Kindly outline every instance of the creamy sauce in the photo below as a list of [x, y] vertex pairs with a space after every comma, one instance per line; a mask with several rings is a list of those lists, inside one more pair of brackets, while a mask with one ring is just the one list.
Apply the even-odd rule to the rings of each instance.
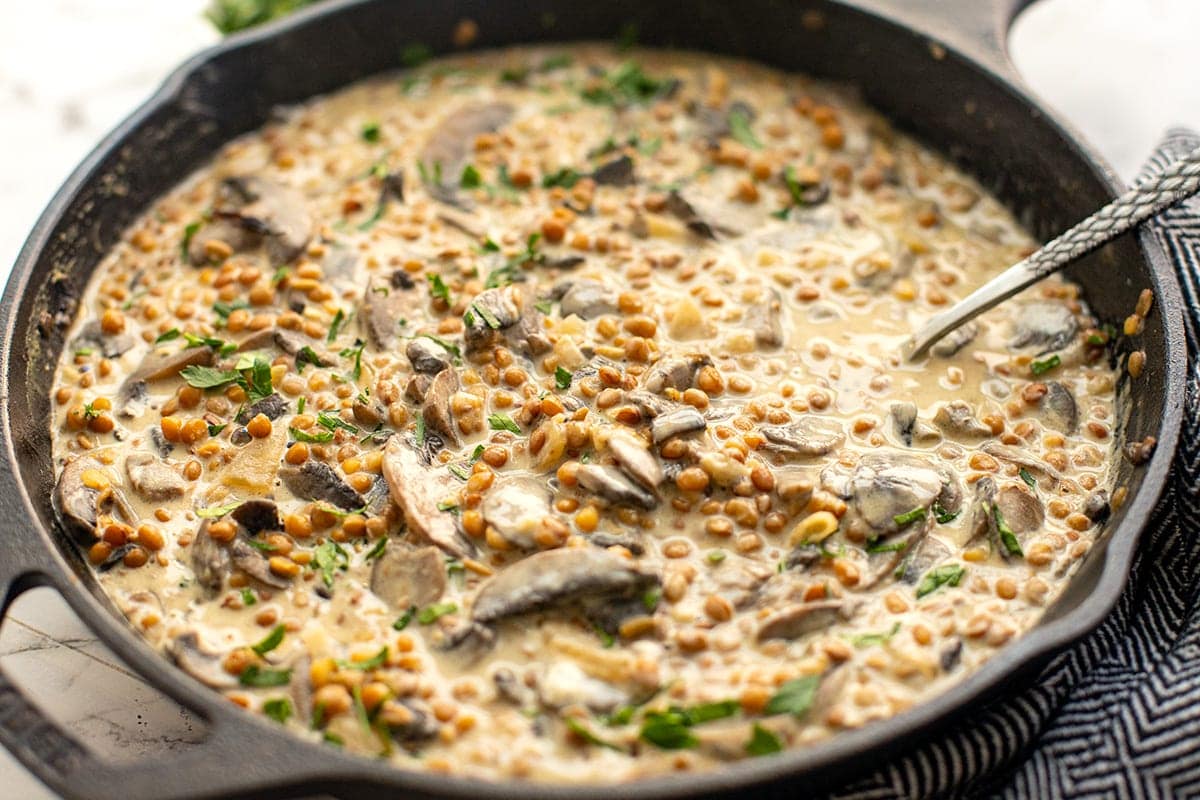
[[310, 737], [409, 767], [503, 779], [598, 783], [711, 766], [808, 744], [895, 714], [961, 680], [1038, 620], [1095, 540], [1113, 487], [1114, 382], [1105, 343], [1073, 285], [1052, 278], [992, 312], [923, 364], [903, 364], [898, 348], [914, 327], [1032, 249], [1034, 242], [996, 201], [944, 160], [904, 137], [842, 90], [751, 64], [703, 55], [574, 46], [473, 54], [363, 83], [288, 111], [263, 131], [238, 139], [145, 214], [97, 270], [57, 377], [53, 434], [62, 479], [56, 499], [115, 601], [147, 640], [234, 701]]

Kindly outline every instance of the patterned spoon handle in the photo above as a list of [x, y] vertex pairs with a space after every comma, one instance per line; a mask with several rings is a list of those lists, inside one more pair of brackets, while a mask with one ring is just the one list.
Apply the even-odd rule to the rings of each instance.
[[1142, 182], [1050, 242], [1034, 253], [989, 281], [952, 307], [933, 316], [917, 330], [906, 346], [906, 359], [914, 360], [924, 355], [931, 345], [956, 328], [1032, 284], [1063, 268], [1200, 190], [1200, 149], [1196, 149], [1158, 175]]

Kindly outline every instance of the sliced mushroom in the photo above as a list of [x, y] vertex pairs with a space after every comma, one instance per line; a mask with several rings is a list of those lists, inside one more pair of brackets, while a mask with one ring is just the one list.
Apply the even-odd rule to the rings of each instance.
[[557, 660], [546, 669], [537, 682], [537, 696], [542, 705], [551, 709], [559, 709], [571, 706], [583, 706], [594, 712], [607, 713], [627, 703], [629, 699], [627, 694], [608, 683], [589, 676], [576, 664], [570, 661]]
[[[869, 458], [864, 456], [850, 481], [853, 506], [858, 516], [875, 535], [882, 536], [894, 533], [902, 527], [895, 519], [918, 509], [929, 509], [935, 500], [941, 501], [947, 497], [947, 488], [952, 482], [921, 460], [901, 457], [897, 454], [881, 453]], [[954, 511], [958, 503], [947, 500], [942, 504], [949, 511]]]
[[961, 400], [956, 400], [941, 405], [935, 414], [933, 420], [946, 434], [970, 438], [989, 437], [993, 435], [990, 427], [980, 421], [975, 415], [974, 409], [967, 403]]
[[[917, 560], [921, 553], [933, 554], [926, 550], [926, 542], [930, 540], [928, 534], [933, 520], [925, 519], [906, 525], [897, 533], [888, 536], [882, 547], [868, 548], [867, 566], [864, 577], [860, 582], [859, 588], [864, 590], [872, 588], [888, 578], [903, 578], [909, 574], [908, 564]], [[936, 544], [932, 546], [936, 550]]]
[[996, 484], [993, 478], [986, 475], [975, 482], [970, 527], [970, 534], [966, 544], [968, 545], [981, 540], [994, 540], [997, 535], [993, 509], [997, 492]]
[[656, 494], [635, 483], [614, 467], [592, 464], [583, 464], [578, 468], [577, 477], [579, 485], [612, 503], [637, 506], [647, 510], [655, 509], [660, 501]]
[[377, 560], [372, 569], [370, 580], [371, 591], [398, 613], [414, 606], [423, 607], [440, 600], [446, 589], [447, 579], [444, 554], [437, 548], [430, 546], [418, 548], [403, 547], [392, 543]]
[[428, 337], [416, 337], [409, 341], [405, 353], [416, 372], [428, 375], [435, 375], [452, 365], [449, 352]]
[[98, 320], [93, 319], [84, 325], [77, 336], [71, 341], [70, 348], [76, 351], [86, 348], [91, 348], [99, 351], [104, 358], [113, 359], [118, 358], [134, 346], [135, 340], [132, 335], [125, 333], [112, 334], [104, 332]]
[[1078, 407], [1071, 391], [1059, 381], [1049, 381], [1044, 384], [1046, 388], [1046, 392], [1037, 404], [1035, 413], [1038, 419], [1046, 426], [1061, 433], [1069, 435], [1075, 431], [1078, 421]]
[[244, 529], [252, 537], [264, 532], [283, 530], [283, 525], [276, 503], [272, 500], [264, 498], [251, 498], [242, 503], [230, 513], [229, 517]]
[[454, 424], [451, 399], [461, 386], [457, 371], [448, 369], [440, 372], [433, 378], [424, 396], [422, 407], [422, 414], [427, 428], [443, 435], [447, 441], [454, 444], [458, 443], [458, 436]]
[[280, 468], [278, 474], [283, 483], [293, 494], [302, 499], [324, 501], [347, 511], [353, 511], [362, 508], [365, 504], [364, 498], [356, 491], [328, 464], [309, 458], [299, 467], [288, 464]]
[[591, 175], [596, 184], [621, 187], [626, 187], [634, 184], [636, 180], [634, 173], [634, 164], [632, 158], [627, 155], [622, 155], [597, 167]]
[[938, 537], [925, 535], [911, 554], [907, 554], [902, 560], [902, 567], [895, 570], [897, 578], [907, 584], [914, 584], [930, 569], [946, 560], [951, 554], [951, 548]]
[[526, 478], [510, 478], [500, 482], [487, 493], [480, 508], [485, 521], [505, 541], [516, 548], [533, 549], [537, 547], [536, 535], [541, 528], [545, 519], [551, 512], [549, 489], [542, 481]]
[[[306, 347], [312, 349], [312, 341], [294, 332], [278, 328], [269, 328], [253, 333], [238, 343], [238, 352], [243, 352], [273, 348], [277, 349], [288, 355], [295, 356]], [[320, 359], [322, 366], [332, 366], [335, 362], [332, 357], [314, 350]]]
[[689, 406], [684, 406], [667, 413], [655, 416], [651, 424], [652, 437], [655, 444], [659, 444], [673, 437], [701, 431], [707, 427], [707, 421], [699, 411]]
[[1093, 523], [1097, 524], [1102, 523], [1107, 520], [1111, 513], [1111, 508], [1108, 497], [1108, 493], [1104, 490], [1098, 490], [1088, 495], [1085, 501], [1083, 512]]
[[968, 322], [950, 332], [930, 348], [930, 353], [934, 356], [942, 358], [948, 358], [952, 356], [972, 341], [978, 333], [978, 325], [974, 322]]
[[1024, 534], [1040, 529], [1044, 521], [1044, 510], [1041, 502], [1029, 489], [1013, 484], [1002, 489], [996, 494], [995, 503], [1008, 527], [1016, 534]]
[[848, 602], [841, 600], [823, 600], [790, 605], [769, 615], [759, 624], [756, 634], [756, 639], [761, 642], [773, 639], [795, 639], [810, 633], [825, 629], [838, 622], [848, 619], [852, 612]]
[[716, 240], [716, 234], [713, 226], [701, 217], [693, 205], [677, 191], [671, 191], [668, 196], [665, 208], [671, 214], [682, 221], [691, 232], [705, 239]]
[[507, 103], [477, 103], [463, 106], [446, 115], [431, 133], [418, 158], [431, 174], [441, 174], [441, 182], [437, 185], [430, 187], [436, 200], [453, 204], [459, 203], [455, 190], [466, 159], [474, 151], [475, 141], [481, 135], [495, 132], [510, 120], [515, 109]]
[[633, 597], [659, 583], [659, 576], [642, 570], [636, 565], [607, 551], [590, 548], [563, 548], [539, 552], [514, 563], [484, 583], [472, 604], [471, 617], [476, 624], [489, 625], [502, 619], [586, 599]]
[[205, 651], [201, 646], [198, 634], [194, 631], [188, 631], [172, 639], [167, 649], [174, 663], [186, 673], [208, 687], [216, 689], [230, 689], [238, 686], [238, 678], [224, 669], [222, 656]]
[[914, 441], [925, 442], [940, 438], [939, 432], [930, 425], [919, 419], [917, 406], [910, 402], [893, 403], [890, 408], [895, 433], [902, 443], [911, 447]]
[[364, 293], [360, 317], [370, 343], [380, 350], [392, 350], [399, 335], [401, 321], [419, 318], [422, 309], [423, 299], [415, 284], [401, 269], [396, 274], [404, 275], [405, 280], [398, 284], [394, 281], [369, 280]]
[[273, 393], [259, 400], [242, 409], [236, 416], [235, 421], [239, 424], [244, 425], [260, 413], [272, 421], [278, 419], [291, 410], [291, 404], [277, 393]]
[[[264, 243], [272, 263], [289, 263], [303, 251], [312, 234], [313, 222], [307, 210], [304, 197], [294, 189], [258, 176], [235, 176], [223, 181], [214, 213], [214, 222], [198, 231], [193, 237], [189, 250], [192, 263], [200, 264], [206, 261], [206, 243], [214, 238], [223, 240], [236, 251], [250, 250]], [[224, 240], [232, 231], [237, 234], [232, 241]]]
[[784, 337], [782, 322], [782, 298], [777, 289], [769, 288], [766, 292], [764, 298], [750, 307], [746, 314], [744, 322], [747, 328], [753, 332], [757, 344], [763, 347], [777, 347], [783, 345]]
[[1039, 354], [1061, 349], [1071, 342], [1078, 330], [1078, 324], [1073, 314], [1065, 305], [1041, 302], [1035, 302], [1022, 305], [1017, 312], [1013, 328], [1013, 335], [1008, 344], [1013, 348], [1033, 348]]
[[437, 736], [441, 726], [429, 708], [422, 702], [413, 698], [404, 698], [395, 702], [407, 712], [407, 719], [402, 722], [396, 720], [397, 714], [390, 715], [388, 722], [388, 730], [391, 737], [400, 743], [423, 741]]
[[845, 439], [843, 426], [835, 420], [815, 415], [806, 415], [795, 421], [784, 425], [768, 425], [760, 427], [760, 431], [767, 440], [766, 449], [789, 456], [802, 457], [813, 457], [828, 454], [841, 446]]
[[645, 551], [645, 546], [639, 539], [631, 535], [615, 534], [604, 532], [597, 532], [587, 537], [588, 543], [597, 547], [606, 548], [616, 546], [625, 548], [634, 555], [642, 555]]
[[449, 498], [456, 498], [461, 484], [444, 468], [430, 466], [424, 462], [417, 450], [407, 444], [402, 436], [393, 436], [384, 448], [383, 472], [393, 499], [404, 513], [409, 529], [449, 555], [459, 558], [473, 557], [476, 550], [474, 544], [458, 529], [455, 516], [438, 509], [438, 505]]
[[691, 387], [699, 370], [712, 364], [711, 358], [705, 354], [693, 353], [680, 356], [667, 356], [659, 360], [647, 371], [643, 385], [647, 391], [658, 394], [671, 387], [681, 392]]
[[554, 293], [560, 300], [560, 308], [562, 316], [576, 315], [583, 319], [591, 319], [607, 314], [615, 313], [618, 308], [618, 290], [597, 280], [587, 279], [573, 279], [561, 282], [555, 288]]
[[1004, 445], [997, 442], [987, 442], [982, 445], [981, 449], [990, 455], [1028, 469], [1035, 475], [1043, 475], [1050, 478], [1052, 482], [1056, 485], [1063, 480], [1063, 476], [1056, 468], [1037, 459], [1012, 446]]
[[186, 489], [186, 483], [178, 472], [160, 459], [151, 454], [143, 452], [134, 452], [125, 459], [125, 468], [133, 491], [144, 499], [151, 502], [160, 502], [182, 496]]
[[[53, 494], [53, 503], [64, 526], [81, 544], [90, 545], [95, 541], [94, 534], [99, 514], [114, 508], [127, 521], [132, 522], [136, 516], [110, 478], [103, 464], [92, 455], [81, 455], [67, 462], [64, 466]], [[102, 482], [111, 484], [104, 489], [92, 488], [98, 482], [93, 479], [93, 475], [100, 477]]]
[[210, 347], [196, 347], [174, 351], [164, 348], [153, 351], [144, 358], [136, 370], [126, 377], [118, 391], [117, 402], [119, 413], [130, 418], [137, 417], [145, 412], [148, 395], [146, 384], [151, 381], [177, 377], [185, 367], [196, 365], [203, 366], [211, 365], [214, 353]]
[[271, 571], [267, 557], [259, 550], [240, 537], [229, 546], [229, 553], [232, 564], [252, 578], [266, 585], [279, 589], [285, 589], [291, 585], [291, 581], [278, 575]]
[[531, 297], [518, 286], [509, 286], [486, 290], [475, 297], [465, 318], [464, 336], [467, 353], [478, 353], [489, 349], [502, 342], [525, 355], [536, 355], [546, 352], [551, 346], [543, 327], [544, 314], [537, 309]]
[[662, 468], [657, 459], [643, 440], [629, 431], [618, 429], [609, 434], [607, 446], [617, 460], [619, 468], [629, 477], [646, 489], [655, 492], [664, 479]]
[[212, 593], [220, 592], [233, 565], [228, 550], [207, 533], [210, 521], [206, 519], [200, 526], [191, 546], [191, 566], [198, 584]]

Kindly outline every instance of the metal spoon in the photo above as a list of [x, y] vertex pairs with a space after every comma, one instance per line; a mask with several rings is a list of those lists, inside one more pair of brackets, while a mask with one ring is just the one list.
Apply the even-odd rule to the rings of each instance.
[[950, 308], [935, 315], [919, 328], [905, 346], [906, 360], [914, 360], [924, 355], [931, 346], [953, 330], [1032, 284], [1063, 268], [1128, 231], [1153, 216], [1200, 191], [1200, 148], [1173, 164], [1161, 174], [1145, 180], [1018, 263], [995, 277]]

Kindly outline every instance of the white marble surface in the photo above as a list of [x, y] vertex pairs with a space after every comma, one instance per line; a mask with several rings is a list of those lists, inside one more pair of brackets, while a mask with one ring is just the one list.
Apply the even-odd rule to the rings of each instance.
[[[153, 90], [157, 83], [185, 57], [218, 37], [199, 16], [205, 0], [0, 0], [0, 199], [0, 277], [5, 276], [26, 233], [63, 178], [101, 136]], [[1200, 28], [1200, 3], [1195, 0], [1044, 0], [1020, 18], [1011, 39], [1014, 60], [1031, 85], [1063, 113], [1129, 180], [1163, 130], [1174, 123], [1200, 128], [1200, 53], [1194, 39]], [[99, 753], [120, 760], [173, 751], [200, 737], [201, 728], [186, 712], [152, 692], [88, 633], [55, 593], [39, 589], [20, 598], [0, 632], [0, 663], [53, 716]], [[0, 751], [0, 798], [47, 800], [53, 796], [4, 751]]]

